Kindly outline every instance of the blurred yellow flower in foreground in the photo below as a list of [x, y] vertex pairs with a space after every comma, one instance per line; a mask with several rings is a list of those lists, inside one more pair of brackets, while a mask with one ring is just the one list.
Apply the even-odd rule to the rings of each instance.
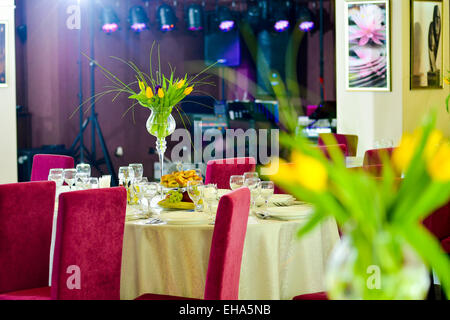
[[[395, 166], [399, 171], [404, 172], [406, 171], [418, 147], [422, 136], [421, 130], [417, 130], [412, 134], [404, 134], [401, 141], [400, 146], [394, 151], [393, 158], [393, 162]], [[443, 135], [441, 131], [437, 130], [433, 130], [430, 134], [427, 141], [425, 146], [424, 153], [425, 159], [429, 161], [433, 157], [443, 140]]]
[[150, 99], [151, 98], [154, 96], [152, 89], [149, 87], [147, 87], [146, 92], [146, 97]]
[[164, 98], [164, 92], [162, 88], [159, 88], [158, 91], [158, 97], [160, 98]]
[[434, 180], [442, 182], [446, 182], [450, 181], [450, 144], [447, 142], [440, 145], [435, 154], [428, 162], [427, 166], [428, 172], [432, 178]]
[[450, 85], [450, 77], [448, 78], [444, 78], [446, 84]]
[[139, 81], [139, 87], [141, 91], [145, 91], [145, 84], [141, 81]]
[[303, 187], [316, 192], [321, 192], [326, 190], [327, 188], [328, 173], [324, 165], [319, 161], [309, 156], [294, 152], [292, 156], [292, 163], [287, 163], [280, 159], [279, 162], [279, 168], [277, 172], [273, 177], [274, 180], [301, 184]]

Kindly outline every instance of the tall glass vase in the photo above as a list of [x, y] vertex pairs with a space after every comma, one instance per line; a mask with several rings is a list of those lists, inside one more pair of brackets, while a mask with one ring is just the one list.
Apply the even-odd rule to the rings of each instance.
[[[152, 110], [150, 116], [147, 121], [146, 126], [148, 132], [156, 138], [156, 149], [158, 153], [160, 165], [160, 177], [164, 176], [163, 175], [164, 163], [164, 156], [167, 146], [166, 138], [174, 132], [176, 128], [176, 124], [175, 120], [172, 115], [168, 112], [160, 111], [160, 112]], [[160, 198], [164, 198], [163, 192], [161, 187]]]

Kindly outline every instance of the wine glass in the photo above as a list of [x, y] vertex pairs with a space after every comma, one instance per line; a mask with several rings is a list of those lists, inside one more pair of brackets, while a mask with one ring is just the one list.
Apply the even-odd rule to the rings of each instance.
[[76, 170], [79, 177], [85, 185], [86, 184], [87, 184], [91, 175], [91, 168], [89, 164], [85, 164], [83, 163], [77, 165]]
[[266, 212], [268, 208], [269, 199], [273, 196], [274, 192], [274, 183], [271, 181], [262, 181], [260, 185], [261, 191], [261, 196], [264, 200], [264, 212]]
[[251, 178], [259, 178], [259, 176], [257, 172], [246, 172], [245, 174], [244, 172], [243, 178], [244, 176], [244, 181]]
[[207, 185], [206, 185], [202, 188], [204, 201], [206, 202], [210, 216], [213, 217], [215, 213], [213, 210], [213, 204], [217, 199], [218, 192], [216, 184], [209, 184]]
[[54, 181], [56, 183], [56, 187], [58, 188], [62, 186], [64, 181], [63, 174], [64, 170], [62, 169], [51, 169], [49, 172], [48, 180], [50, 181]]
[[254, 210], [256, 202], [257, 199], [260, 193], [260, 186], [261, 180], [258, 178], [249, 178], [244, 181], [244, 186], [248, 187], [250, 189], [251, 195], [251, 206], [252, 210]]
[[194, 203], [195, 205], [195, 211], [198, 212], [202, 209], [199, 205], [199, 202], [202, 196], [202, 194], [201, 189], [203, 185], [203, 181], [199, 181], [193, 180], [194, 181], [189, 181], [187, 187], [187, 191], [189, 196]]
[[231, 190], [235, 190], [243, 186], [244, 184], [244, 176], [240, 175], [234, 175], [230, 177], [230, 186]]
[[91, 189], [98, 189], [99, 187], [99, 179], [95, 177], [91, 177], [90, 179], [89, 177], [88, 183], [88, 187]]
[[68, 185], [70, 190], [72, 189], [72, 187], [75, 183], [75, 178], [77, 173], [76, 169], [65, 169], [63, 173], [64, 180], [67, 184]]
[[130, 179], [130, 167], [126, 166], [127, 167], [120, 167], [118, 172], [119, 184], [120, 186], [124, 186], [127, 187], [129, 179]]
[[142, 179], [144, 171], [143, 166], [144, 165], [140, 164], [134, 163], [136, 164], [130, 164], [129, 166], [132, 170], [130, 173], [132, 180], [137, 181], [135, 182], [140, 182], [141, 178]]
[[149, 182], [145, 184], [144, 191], [144, 197], [147, 201], [148, 207], [148, 211], [150, 211], [152, 199], [158, 194], [158, 184], [154, 182]]

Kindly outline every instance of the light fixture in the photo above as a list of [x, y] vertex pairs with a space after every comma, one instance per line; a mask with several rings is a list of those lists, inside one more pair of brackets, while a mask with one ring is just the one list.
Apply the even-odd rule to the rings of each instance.
[[308, 32], [313, 30], [315, 28], [315, 24], [312, 12], [309, 8], [303, 5], [298, 8], [297, 16], [297, 20], [299, 27], [300, 30], [304, 32]]
[[143, 7], [139, 6], [133, 6], [130, 10], [129, 21], [131, 25], [131, 28], [134, 32], [139, 33], [147, 29], [148, 29], [148, 22], [149, 20], [147, 15]]
[[111, 6], [107, 6], [102, 9], [101, 18], [102, 25], [102, 29], [105, 33], [110, 34], [115, 32], [118, 31], [119, 27], [119, 23], [120, 21], [117, 15], [114, 10]]
[[156, 19], [157, 19], [159, 25], [159, 29], [162, 31], [170, 31], [174, 29], [177, 21], [177, 18], [174, 11], [172, 7], [166, 4], [163, 4], [159, 7], [158, 7], [156, 15], [157, 15]]
[[275, 4], [274, 17], [274, 22], [273, 26], [276, 32], [283, 32], [288, 30], [290, 26], [290, 15], [292, 4], [290, 1], [281, 1]]
[[252, 28], [256, 29], [259, 27], [261, 20], [261, 9], [257, 2], [253, 2], [248, 5], [248, 6], [245, 18], [247, 22]]
[[203, 10], [201, 5], [196, 4], [192, 4], [188, 6], [186, 14], [187, 17], [186, 20], [188, 30], [193, 31], [198, 31], [203, 29]]
[[217, 13], [218, 25], [219, 29], [224, 32], [228, 32], [235, 28], [236, 21], [228, 7], [221, 6], [217, 8]]

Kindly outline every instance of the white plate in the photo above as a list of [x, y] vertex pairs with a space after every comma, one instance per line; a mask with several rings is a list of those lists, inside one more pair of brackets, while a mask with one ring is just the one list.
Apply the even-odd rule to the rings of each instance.
[[191, 225], [208, 224], [209, 222], [209, 216], [205, 214], [197, 213], [175, 212], [170, 213], [162, 214], [161, 219], [169, 224], [174, 225]]
[[275, 218], [290, 220], [295, 219], [299, 219], [307, 217], [313, 213], [313, 207], [306, 205], [302, 205], [298, 206], [282, 207], [269, 208], [268, 212], [270, 216], [277, 217]]

